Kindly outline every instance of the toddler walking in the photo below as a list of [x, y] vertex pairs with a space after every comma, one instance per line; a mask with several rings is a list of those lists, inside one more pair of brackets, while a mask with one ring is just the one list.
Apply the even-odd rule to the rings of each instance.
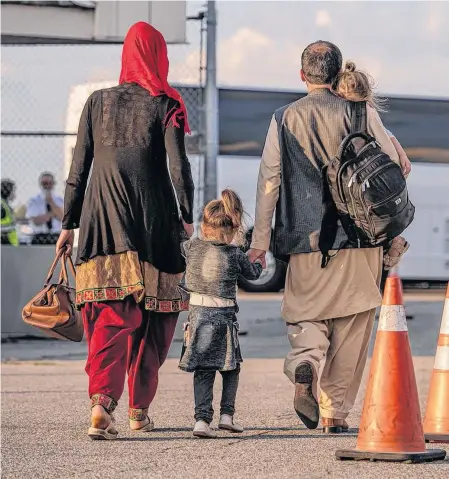
[[193, 432], [194, 437], [215, 438], [217, 433], [210, 427], [214, 413], [212, 405], [214, 384], [216, 371], [220, 371], [223, 383], [220, 411], [219, 429], [237, 433], [243, 432], [243, 428], [234, 422], [235, 402], [239, 380], [240, 364], [242, 360], [238, 337], [238, 325], [236, 315], [238, 309], [236, 301], [237, 281], [240, 275], [250, 280], [258, 279], [262, 271], [262, 264], [252, 263], [237, 245], [243, 241], [243, 230], [242, 226], [243, 208], [240, 198], [233, 190], [225, 189], [220, 199], [212, 201], [205, 207], [201, 229], [201, 238], [192, 239], [182, 244], [181, 248], [186, 261], [186, 275], [182, 286], [190, 295], [190, 303], [188, 320], [184, 326], [184, 343], [179, 366], [182, 370], [194, 373], [195, 424]]
[[[346, 62], [344, 71], [339, 74], [333, 85], [333, 90], [337, 95], [353, 102], [366, 101], [368, 108], [373, 108], [379, 111], [383, 111], [383, 105], [384, 101], [376, 96], [373, 90], [373, 82], [370, 76], [362, 71], [358, 70], [352, 61]], [[391, 242], [385, 250], [384, 257], [384, 269], [388, 270], [396, 266], [409, 247], [408, 242], [401, 236], [396, 236]], [[386, 130], [398, 154], [401, 168], [405, 177], [407, 177], [411, 168], [410, 162], [404, 150], [399, 142], [393, 134], [388, 130]]]

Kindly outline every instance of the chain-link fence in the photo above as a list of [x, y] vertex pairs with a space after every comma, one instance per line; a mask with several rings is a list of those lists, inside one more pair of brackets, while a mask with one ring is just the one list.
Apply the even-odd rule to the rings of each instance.
[[[2, 74], [1, 96], [2, 100], [2, 128], [1, 139], [2, 179], [8, 179], [15, 183], [15, 198], [10, 198], [9, 202], [16, 216], [21, 245], [37, 241], [46, 243], [54, 241], [61, 228], [56, 208], [48, 208], [41, 182], [52, 177], [41, 178], [43, 172], [51, 173], [54, 179], [53, 202], [57, 207], [62, 201], [65, 182], [70, 167], [80, 114], [87, 98], [95, 90], [116, 85], [120, 73], [121, 45], [38, 45], [34, 46], [12, 45], [3, 45], [1, 62]], [[202, 147], [204, 132], [202, 117], [203, 107], [202, 68], [202, 30], [199, 23], [195, 23], [189, 45], [169, 45], [170, 66], [170, 82], [181, 90], [187, 107], [192, 134], [185, 139], [196, 187], [196, 219], [202, 202], [203, 164]], [[29, 220], [30, 216], [41, 216], [37, 224]], [[39, 233], [52, 233], [45, 238], [35, 236]]]

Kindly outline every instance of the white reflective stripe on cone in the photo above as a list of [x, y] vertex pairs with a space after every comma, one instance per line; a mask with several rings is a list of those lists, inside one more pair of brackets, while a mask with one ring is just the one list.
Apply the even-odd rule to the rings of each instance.
[[378, 331], [408, 331], [405, 311], [403, 305], [384, 305], [381, 309], [379, 321]]
[[449, 299], [445, 299], [444, 307], [443, 312], [440, 334], [444, 334], [449, 335]]
[[397, 266], [393, 266], [389, 271], [388, 277], [389, 276], [396, 276], [400, 277], [399, 272], [399, 265], [395, 265]]
[[436, 370], [442, 370], [449, 371], [449, 346], [437, 346], [437, 349], [435, 357], [434, 368]]

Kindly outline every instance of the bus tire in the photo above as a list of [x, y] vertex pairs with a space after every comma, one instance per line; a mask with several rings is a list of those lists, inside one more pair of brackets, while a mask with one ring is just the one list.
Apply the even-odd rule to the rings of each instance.
[[267, 262], [267, 268], [263, 271], [261, 276], [258, 280], [252, 281], [246, 279], [242, 277], [239, 278], [238, 284], [241, 289], [247, 292], [258, 293], [277, 292], [283, 288], [285, 283], [286, 267], [284, 263], [279, 261], [274, 258], [271, 252], [267, 252], [266, 258]]

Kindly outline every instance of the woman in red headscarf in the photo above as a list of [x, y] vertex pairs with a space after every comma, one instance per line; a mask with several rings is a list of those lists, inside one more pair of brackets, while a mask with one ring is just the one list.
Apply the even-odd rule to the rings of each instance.
[[184, 136], [189, 130], [186, 108], [180, 94], [167, 83], [168, 68], [167, 47], [162, 34], [147, 23], [140, 22], [131, 27], [124, 42], [119, 86], [94, 92], [87, 101], [81, 116], [76, 147], [65, 193], [63, 228], [56, 250], [64, 248], [70, 253], [73, 245], [73, 229], [80, 228], [77, 257], [76, 302], [82, 313], [88, 345], [86, 371], [89, 376], [89, 394], [92, 406], [90, 436], [94, 439], [115, 439], [118, 434], [112, 423], [112, 413], [123, 392], [126, 372], [128, 374], [130, 426], [132, 430], [149, 431], [154, 426], [147, 412], [156, 392], [159, 370], [169, 350], [179, 312], [188, 308], [179, 291], [178, 284], [185, 266], [180, 249], [182, 239], [193, 234], [193, 199], [194, 189], [189, 162], [185, 154]]

